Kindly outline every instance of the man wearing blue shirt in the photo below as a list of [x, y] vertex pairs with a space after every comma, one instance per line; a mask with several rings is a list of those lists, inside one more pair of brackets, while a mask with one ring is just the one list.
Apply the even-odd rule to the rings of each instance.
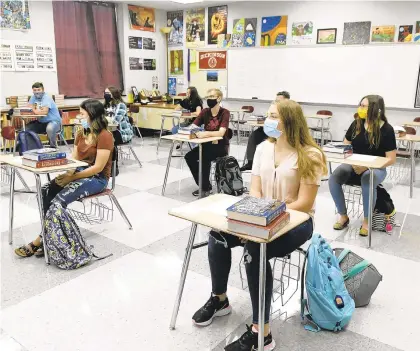
[[51, 147], [56, 147], [56, 135], [61, 129], [61, 117], [58, 109], [53, 99], [44, 92], [44, 87], [41, 82], [37, 82], [32, 85], [33, 95], [29, 101], [29, 106], [32, 108], [35, 115], [40, 115], [37, 120], [27, 124], [26, 129], [34, 132], [38, 134], [47, 134], [49, 141]]

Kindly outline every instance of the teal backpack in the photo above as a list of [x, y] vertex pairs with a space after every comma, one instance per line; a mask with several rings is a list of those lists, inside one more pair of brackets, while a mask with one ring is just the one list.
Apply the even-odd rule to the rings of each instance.
[[[315, 326], [305, 325], [305, 329], [311, 331], [316, 332], [322, 329], [330, 330], [336, 332], [342, 330], [349, 322], [355, 308], [355, 304], [352, 298], [347, 291], [338, 261], [333, 251], [330, 246], [322, 236], [318, 234], [314, 234], [307, 252], [303, 267], [301, 286], [301, 316], [303, 321], [305, 317]], [[306, 284], [306, 300], [304, 297], [304, 290]]]

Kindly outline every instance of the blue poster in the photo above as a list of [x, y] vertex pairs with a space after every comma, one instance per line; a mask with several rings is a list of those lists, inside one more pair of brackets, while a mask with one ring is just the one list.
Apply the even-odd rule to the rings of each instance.
[[168, 78], [168, 91], [169, 95], [174, 96], [176, 96], [176, 78], [170, 78], [172, 77]]

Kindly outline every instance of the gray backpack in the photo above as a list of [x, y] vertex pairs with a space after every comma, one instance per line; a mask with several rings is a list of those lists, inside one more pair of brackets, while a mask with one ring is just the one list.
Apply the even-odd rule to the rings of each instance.
[[234, 157], [230, 156], [224, 156], [226, 157], [217, 158], [216, 163], [215, 176], [217, 185], [217, 189], [218, 193], [222, 193], [235, 196], [239, 196], [243, 194], [246, 190], [243, 183], [242, 174], [238, 162]]
[[347, 249], [338, 248], [333, 250], [336, 256], [343, 274], [345, 284], [348, 291], [355, 303], [355, 307], [362, 307], [368, 305], [373, 294], [379, 284], [382, 280], [382, 276], [375, 267], [375, 266], [353, 252]]

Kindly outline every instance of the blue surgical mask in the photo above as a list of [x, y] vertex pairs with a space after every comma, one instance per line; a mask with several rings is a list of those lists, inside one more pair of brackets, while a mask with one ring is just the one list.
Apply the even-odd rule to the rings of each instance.
[[34, 96], [38, 99], [42, 99], [43, 95], [44, 97], [44, 92], [36, 92], [38, 93], [34, 93]]
[[275, 119], [267, 118], [264, 123], [264, 128], [263, 126], [264, 132], [268, 137], [276, 138], [275, 139], [279, 138], [282, 134], [282, 132], [277, 129], [279, 121]]
[[88, 119], [82, 119], [81, 122], [81, 124], [84, 129], [88, 129], [89, 128], [89, 124], [87, 120]]

